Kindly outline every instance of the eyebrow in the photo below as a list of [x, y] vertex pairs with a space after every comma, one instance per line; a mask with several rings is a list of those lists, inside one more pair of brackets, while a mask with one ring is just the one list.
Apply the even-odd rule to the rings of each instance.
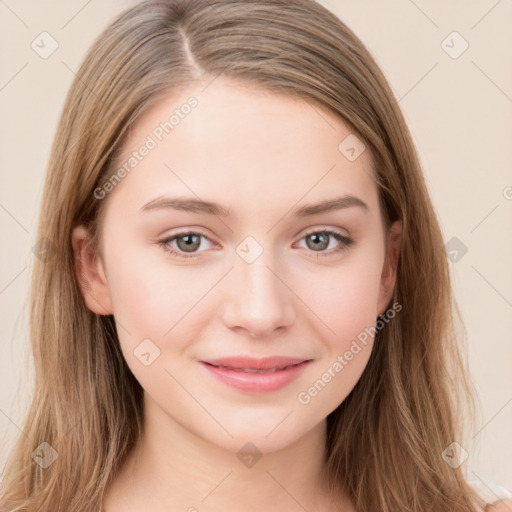
[[[159, 197], [143, 205], [140, 209], [141, 212], [170, 209], [195, 213], [201, 213], [224, 217], [230, 217], [230, 210], [215, 202], [186, 197]], [[352, 195], [346, 195], [315, 203], [305, 205], [293, 210], [292, 215], [299, 217], [305, 217], [327, 212], [356, 206], [368, 210], [368, 206], [364, 201], [357, 197]]]

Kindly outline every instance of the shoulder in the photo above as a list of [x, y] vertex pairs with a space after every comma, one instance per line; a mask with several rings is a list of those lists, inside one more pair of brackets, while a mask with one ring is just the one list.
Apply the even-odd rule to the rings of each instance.
[[470, 480], [468, 482], [479, 495], [485, 501], [486, 505], [482, 512], [512, 512], [512, 492], [508, 489], [500, 485], [493, 481], [489, 482], [484, 482], [480, 480]]
[[503, 499], [496, 501], [487, 505], [485, 509], [485, 512], [511, 512], [512, 510], [512, 499]]

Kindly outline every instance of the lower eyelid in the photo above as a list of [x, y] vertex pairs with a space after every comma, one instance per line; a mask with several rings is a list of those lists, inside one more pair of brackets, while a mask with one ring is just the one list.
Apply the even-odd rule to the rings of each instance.
[[[325, 233], [339, 242], [339, 245], [333, 249], [321, 251], [310, 251], [318, 255], [323, 255], [328, 256], [347, 248], [354, 242], [349, 236], [341, 234], [336, 231], [319, 229], [319, 230], [307, 232], [297, 241], [299, 242], [311, 235], [321, 233]], [[214, 245], [218, 245], [208, 236], [200, 232], [183, 232], [165, 238], [157, 242], [162, 245], [167, 251], [180, 257], [189, 258], [193, 258], [206, 251], [200, 251], [192, 253], [186, 253], [171, 246], [171, 242], [181, 237], [189, 235], [198, 235], [207, 240]]]
[[159, 241], [160, 244], [169, 251], [176, 254], [182, 255], [185, 257], [193, 257], [200, 254], [205, 251], [200, 251], [193, 253], [186, 253], [177, 249], [171, 245], [171, 241], [172, 242], [182, 237], [190, 235], [197, 235], [211, 243], [213, 245], [217, 245], [206, 235], [200, 232], [184, 232], [169, 236]]
[[340, 242], [349, 243], [350, 243], [351, 240], [349, 236], [343, 234], [336, 231], [328, 230], [317, 230], [315, 231], [311, 231], [307, 233], [306, 233], [298, 240], [300, 241], [308, 237], [309, 236], [316, 234], [326, 234], [332, 238]]
[[313, 231], [307, 233], [301, 237], [299, 241], [301, 241], [308, 236], [313, 234], [322, 233], [326, 234], [335, 239], [338, 243], [335, 247], [328, 250], [316, 251], [311, 250], [307, 251], [312, 255], [315, 255], [317, 258], [322, 257], [334, 257], [347, 250], [353, 245], [354, 241], [350, 236], [341, 234], [336, 231], [328, 230], [321, 230]]

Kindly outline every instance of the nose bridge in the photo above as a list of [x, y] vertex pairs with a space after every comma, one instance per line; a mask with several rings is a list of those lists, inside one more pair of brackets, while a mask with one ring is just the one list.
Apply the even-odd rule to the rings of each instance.
[[293, 315], [292, 295], [282, 280], [286, 282], [283, 276], [278, 275], [281, 265], [276, 264], [275, 251], [269, 248], [264, 248], [249, 237], [237, 247], [234, 263], [234, 268], [230, 278], [229, 292], [227, 297], [226, 320], [231, 327], [244, 327], [254, 335], [268, 334], [280, 327], [287, 325], [292, 321]]

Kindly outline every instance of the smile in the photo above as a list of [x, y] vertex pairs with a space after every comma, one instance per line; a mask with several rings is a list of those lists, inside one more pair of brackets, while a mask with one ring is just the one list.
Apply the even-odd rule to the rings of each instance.
[[237, 368], [211, 364], [206, 362], [201, 362], [202, 366], [207, 369], [209, 373], [219, 381], [226, 385], [241, 391], [256, 393], [265, 393], [279, 390], [289, 384], [300, 376], [311, 360], [307, 360], [299, 363], [281, 367], [263, 369], [259, 368]]

